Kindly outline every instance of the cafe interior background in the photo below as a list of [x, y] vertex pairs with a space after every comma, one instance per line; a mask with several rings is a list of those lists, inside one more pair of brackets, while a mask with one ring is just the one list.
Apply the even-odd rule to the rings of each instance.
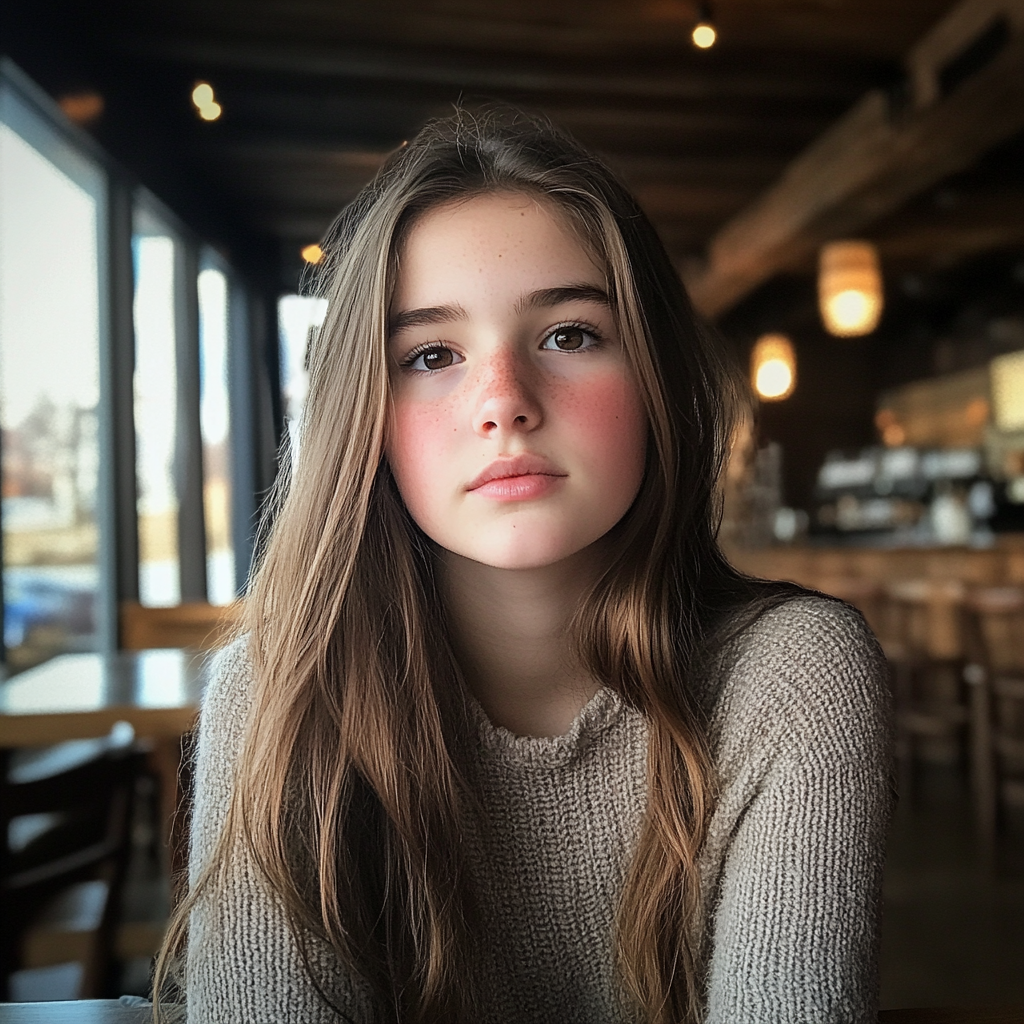
[[[8, 3], [0, 20], [0, 416], [2, 429], [3, 757], [4, 982], [9, 1000], [144, 994], [170, 900], [169, 872], [182, 864], [182, 806], [187, 803], [188, 686], [175, 727], [125, 705], [61, 716], [61, 687], [104, 664], [161, 666], [145, 648], [207, 648], [229, 627], [245, 588], [261, 504], [295, 438], [305, 390], [304, 349], [324, 316], [324, 301], [301, 291], [328, 224], [395, 147], [454, 104], [505, 100], [545, 113], [604, 156], [632, 188], [659, 231], [700, 312], [718, 329], [751, 384], [751, 411], [734, 438], [721, 540], [735, 563], [754, 573], [796, 580], [856, 603], [879, 634], [890, 660], [897, 708], [900, 800], [885, 877], [882, 1006], [1024, 1005], [1024, 101], [1024, 1], [1005, 0], [589, 0], [165, 1], [161, 3]], [[68, 777], [104, 762], [111, 793], [71, 808], [33, 808], [16, 794], [49, 777]], [[61, 872], [83, 837], [95, 847], [88, 871]], [[58, 719], [74, 722], [64, 742], [45, 728]]]

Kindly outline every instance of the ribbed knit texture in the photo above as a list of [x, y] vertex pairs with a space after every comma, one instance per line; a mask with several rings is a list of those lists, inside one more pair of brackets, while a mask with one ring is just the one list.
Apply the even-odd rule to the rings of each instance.
[[[884, 841], [891, 809], [889, 700], [882, 655], [857, 613], [839, 604], [808, 596], [769, 611], [740, 637], [699, 695], [708, 712], [719, 794], [701, 864], [708, 927], [707, 1024], [865, 1024], [876, 1021], [878, 920]], [[477, 705], [475, 775], [485, 816], [471, 827], [465, 851], [481, 919], [472, 964], [484, 1001], [482, 1021], [498, 1024], [617, 1024], [631, 1020], [618, 995], [613, 968], [612, 918], [645, 809], [647, 722], [606, 688], [581, 711], [568, 733], [555, 739], [521, 738], [491, 724]], [[320, 1024], [340, 1020], [322, 1001], [308, 980], [280, 910], [239, 849], [231, 863], [226, 890], [202, 900], [192, 916], [187, 968], [188, 1024]], [[237, 644], [220, 656], [211, 678], [201, 717], [191, 870], [193, 877], [208, 856], [226, 813], [252, 682], [243, 645]], [[329, 950], [313, 948], [350, 1020], [363, 1024], [374, 1021], [365, 987], [332, 962]]]

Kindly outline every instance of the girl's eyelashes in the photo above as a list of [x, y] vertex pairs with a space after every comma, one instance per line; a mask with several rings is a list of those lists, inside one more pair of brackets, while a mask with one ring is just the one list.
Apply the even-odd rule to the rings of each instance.
[[[604, 340], [595, 327], [580, 323], [567, 323], [551, 329], [541, 342], [540, 350], [568, 353], [587, 351], [600, 347]], [[435, 341], [416, 346], [400, 362], [401, 368], [417, 373], [430, 373], [442, 370], [465, 361], [465, 357], [443, 342]]]
[[447, 346], [439, 342], [433, 342], [415, 347], [401, 362], [402, 368], [422, 373], [428, 373], [444, 369], [463, 361], [463, 357]]
[[602, 338], [595, 328], [582, 324], [569, 323], [561, 325], [553, 329], [544, 339], [540, 346], [542, 350], [564, 352], [568, 353], [591, 350], [600, 346]]

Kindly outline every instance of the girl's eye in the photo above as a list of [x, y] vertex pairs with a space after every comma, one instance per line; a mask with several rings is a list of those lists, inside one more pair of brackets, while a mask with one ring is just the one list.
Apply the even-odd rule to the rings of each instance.
[[557, 328], [544, 339], [541, 348], [545, 350], [572, 352], [594, 348], [598, 343], [596, 333], [578, 326], [566, 326]]
[[403, 364], [406, 368], [422, 372], [427, 372], [439, 370], [449, 367], [463, 360], [453, 350], [441, 345], [434, 345], [410, 354]]

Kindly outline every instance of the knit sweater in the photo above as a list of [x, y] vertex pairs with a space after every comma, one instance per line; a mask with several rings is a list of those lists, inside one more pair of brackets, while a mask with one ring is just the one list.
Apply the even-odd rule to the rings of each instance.
[[[865, 1024], [876, 1021], [879, 906], [884, 842], [891, 809], [890, 710], [883, 658], [859, 614], [839, 603], [804, 596], [771, 610], [744, 631], [701, 686], [719, 792], [700, 863], [707, 932], [707, 1024]], [[520, 737], [491, 724], [477, 704], [473, 771], [485, 820], [469, 830], [465, 853], [479, 918], [471, 965], [483, 1000], [481, 1020], [498, 1024], [618, 1024], [631, 1020], [617, 989], [613, 964], [613, 917], [645, 810], [647, 721], [609, 689], [603, 689], [583, 708], [566, 734], [555, 738]], [[223, 887], [201, 899], [191, 917], [186, 988], [189, 1024], [326, 1024], [340, 1020], [312, 987], [278, 904], [238, 845]], [[201, 712], [191, 869], [193, 880], [209, 854], [226, 813], [253, 680], [242, 641], [223, 652], [213, 670]], [[376, 1021], [367, 989], [314, 940], [311, 950], [319, 976], [331, 979], [332, 995], [356, 1024]]]

